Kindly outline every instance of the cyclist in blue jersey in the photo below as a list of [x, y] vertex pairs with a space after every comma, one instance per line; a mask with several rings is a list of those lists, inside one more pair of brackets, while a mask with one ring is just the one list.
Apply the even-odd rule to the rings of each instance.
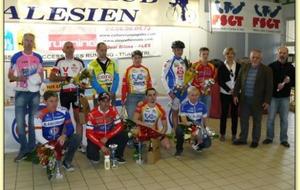
[[[180, 123], [187, 126], [192, 125], [200, 125], [204, 127], [202, 128], [206, 128], [207, 109], [206, 105], [203, 102], [199, 101], [199, 97], [200, 93], [198, 89], [194, 86], [190, 86], [187, 91], [188, 95], [188, 98], [181, 104], [180, 111], [179, 116], [180, 114]], [[176, 145], [176, 151], [175, 156], [179, 156], [181, 155], [183, 151], [184, 135], [184, 129], [179, 127], [177, 128], [176, 129], [176, 136], [177, 140]], [[197, 145], [197, 147], [193, 147], [195, 150], [200, 151], [204, 148], [207, 147], [207, 138], [203, 138], [201, 142], [195, 142], [195, 145]]]
[[163, 85], [171, 99], [172, 119], [173, 127], [175, 131], [178, 124], [178, 115], [180, 104], [186, 97], [187, 94], [186, 91], [187, 86], [184, 83], [184, 79], [185, 73], [188, 67], [186, 62], [182, 57], [183, 53], [183, 49], [186, 47], [182, 41], [174, 41], [171, 47], [174, 54], [174, 56], [170, 59], [165, 62], [163, 67], [162, 76], [161, 80], [162, 80]]
[[68, 171], [74, 171], [74, 167], [71, 164], [75, 153], [81, 141], [81, 137], [74, 133], [74, 127], [71, 120], [70, 115], [66, 107], [58, 107], [58, 97], [57, 93], [50, 91], [46, 91], [43, 96], [45, 102], [45, 106], [40, 109], [38, 115], [35, 119], [36, 135], [36, 139], [40, 144], [45, 144], [51, 141], [55, 141], [55, 148], [65, 148], [68, 150], [65, 154], [64, 159], [62, 163], [63, 167]]

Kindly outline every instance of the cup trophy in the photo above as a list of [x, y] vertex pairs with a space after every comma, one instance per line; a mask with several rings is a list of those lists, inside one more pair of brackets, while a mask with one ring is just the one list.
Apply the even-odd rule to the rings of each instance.
[[142, 155], [142, 141], [139, 140], [138, 143], [138, 159], [136, 161], [137, 164], [143, 164]]
[[112, 164], [112, 168], [117, 168], [118, 167], [118, 163], [115, 156], [116, 150], [118, 146], [117, 144], [112, 144], [110, 145], [109, 146], [110, 150], [111, 148], [111, 156]]

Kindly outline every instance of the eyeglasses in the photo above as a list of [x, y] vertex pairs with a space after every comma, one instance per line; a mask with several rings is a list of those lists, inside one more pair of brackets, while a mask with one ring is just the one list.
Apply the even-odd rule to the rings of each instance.
[[234, 74], [232, 69], [230, 69], [230, 76], [233, 77], [234, 77]]

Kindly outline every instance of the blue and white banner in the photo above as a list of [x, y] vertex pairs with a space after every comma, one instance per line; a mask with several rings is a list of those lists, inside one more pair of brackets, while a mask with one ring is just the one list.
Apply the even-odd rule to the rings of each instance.
[[260, 1], [230, 0], [211, 0], [211, 25], [213, 31], [234, 32], [243, 32], [266, 33], [280, 33], [282, 29], [282, 5], [277, 3], [273, 3], [264, 1]]
[[91, 0], [85, 1], [63, 0], [5, 0], [4, 7], [5, 22], [10, 22], [41, 23], [46, 24], [50, 23], [61, 24], [105, 24], [138, 25], [189, 26], [197, 26], [199, 22], [198, 14], [198, 8], [199, 0]]
[[[5, 48], [4, 46], [5, 54], [5, 60], [10, 61], [11, 56], [18, 51], [23, 50], [23, 47], [20, 45], [22, 41], [22, 37], [24, 33], [29, 32], [35, 34], [36, 47], [35, 51], [41, 54], [44, 61], [54, 61], [63, 56], [62, 48], [64, 43], [67, 41], [73, 42], [75, 49], [75, 55], [84, 60], [89, 60], [97, 58], [96, 49], [97, 43], [104, 42], [108, 45], [108, 56], [112, 58], [122, 58], [131, 57], [131, 53], [137, 49], [142, 51], [144, 57], [153, 56], [161, 56], [161, 31], [159, 27], [147, 26], [135, 26], [113, 25], [109, 26], [81, 25], [69, 25], [65, 26], [59, 25], [54, 25], [32, 24], [30, 25], [23, 23], [17, 25], [12, 23], [7, 23], [5, 26]], [[42, 27], [43, 32], [40, 32]]]

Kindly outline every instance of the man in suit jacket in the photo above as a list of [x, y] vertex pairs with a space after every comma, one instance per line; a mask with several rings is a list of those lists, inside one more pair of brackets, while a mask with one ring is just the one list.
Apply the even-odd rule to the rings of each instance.
[[253, 49], [250, 54], [250, 64], [245, 64], [241, 69], [238, 76], [234, 89], [233, 93], [235, 105], [240, 101], [240, 117], [241, 129], [240, 138], [233, 142], [234, 145], [238, 145], [247, 144], [248, 133], [249, 129], [249, 118], [251, 114], [253, 118], [252, 143], [249, 147], [256, 148], [258, 145], [261, 134], [261, 123], [263, 111], [268, 109], [271, 100], [273, 87], [273, 79], [272, 70], [266, 66], [261, 63], [262, 57], [262, 52], [257, 49]]

